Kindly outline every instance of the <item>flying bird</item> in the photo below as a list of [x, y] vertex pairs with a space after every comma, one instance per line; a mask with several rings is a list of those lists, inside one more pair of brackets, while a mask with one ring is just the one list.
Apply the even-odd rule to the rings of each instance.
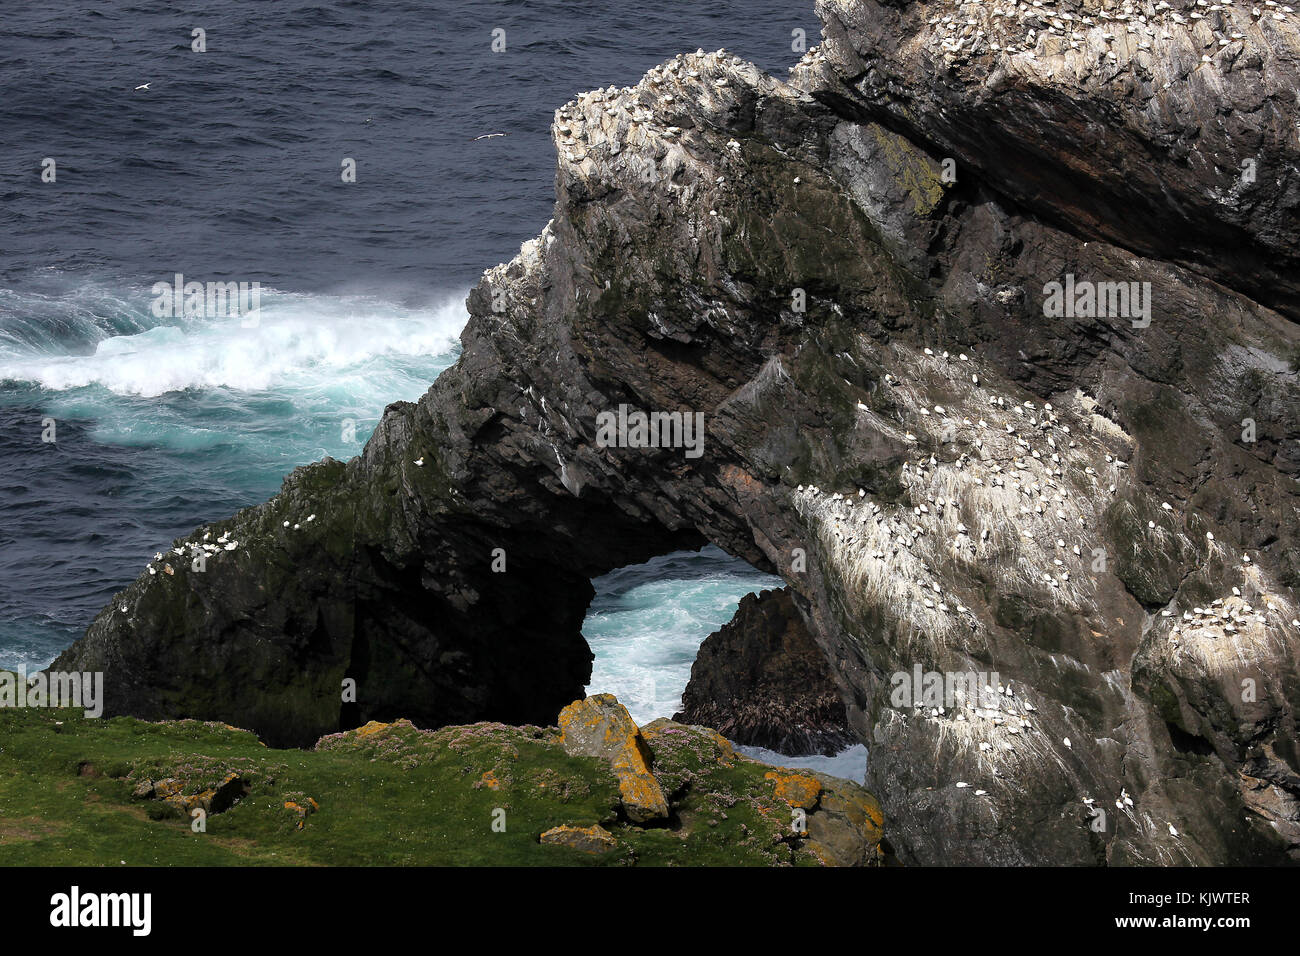
[[485, 139], [499, 137], [504, 137], [511, 134], [498, 132], [494, 133], [482, 134], [472, 138], [468, 142], [473, 142]]
[[148, 90], [152, 82], [140, 85], [134, 88], [134, 91]]

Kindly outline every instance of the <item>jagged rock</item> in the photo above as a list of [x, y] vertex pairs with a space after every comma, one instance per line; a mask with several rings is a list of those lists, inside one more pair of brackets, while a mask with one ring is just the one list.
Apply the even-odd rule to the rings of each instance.
[[888, 843], [884, 841], [884, 814], [878, 801], [867, 791], [821, 775], [816, 775], [823, 785], [816, 810], [807, 817], [807, 847], [827, 865], [856, 866], [896, 863]]
[[[138, 781], [132, 791], [133, 798], [159, 800], [182, 816], [189, 817], [193, 810], [200, 809], [209, 814], [222, 813], [247, 794], [250, 788], [248, 781], [236, 771], [228, 771], [212, 786], [193, 785], [185, 780], [169, 777], [156, 781], [145, 778]], [[195, 790], [191, 794], [185, 790]]]
[[765, 778], [773, 781], [776, 797], [790, 806], [807, 810], [817, 807], [822, 791], [821, 783], [815, 776], [798, 773], [782, 773], [775, 771], [770, 771], [765, 774]]
[[[1045, 221], [1065, 224], [1073, 234], [1107, 242], [1211, 277], [1294, 320], [1300, 319], [1300, 176], [1296, 173], [1300, 152], [1294, 127], [1300, 56], [1297, 15], [1270, 8], [1267, 16], [1252, 16], [1252, 4], [1216, 6], [1213, 11], [1145, 2], [1127, 5], [1091, 0], [1070, 5], [1066, 22], [1037, 8], [1009, 9], [975, 0], [894, 3], [871, 0], [818, 0], [826, 41], [795, 72], [794, 82], [847, 116], [872, 120], [959, 164], [958, 183], [974, 180]], [[975, 40], [956, 50], [944, 46], [954, 24]]]
[[883, 814], [877, 801], [865, 790], [852, 783], [815, 772], [783, 770], [766, 771], [765, 778], [773, 783], [773, 795], [783, 816], [789, 811], [796, 811], [790, 816], [792, 829], [805, 842], [804, 846], [826, 866], [861, 866], [893, 862], [890, 852], [883, 843]]
[[307, 818], [317, 812], [320, 808], [319, 802], [313, 798], [300, 794], [294, 794], [295, 799], [284, 800], [283, 808], [288, 811], [294, 823], [296, 829], [305, 829]]
[[566, 825], [557, 826], [542, 833], [539, 839], [540, 843], [568, 846], [586, 853], [601, 854], [617, 849], [618, 841], [606, 830], [598, 824], [587, 827], [577, 827]]
[[848, 727], [845, 707], [823, 652], [811, 637], [794, 603], [790, 588], [744, 596], [733, 619], [702, 642], [683, 697], [683, 710], [673, 719], [714, 728], [737, 743], [762, 747], [788, 755], [835, 754], [856, 739]]
[[[835, 674], [854, 732], [872, 748], [867, 781], [889, 814], [891, 839], [902, 860], [926, 863], [1275, 863], [1300, 846], [1298, 508], [1300, 376], [1296, 265], [1295, 21], [1224, 6], [1193, 25], [1157, 18], [1172, 42], [1143, 42], [1093, 0], [1077, 8], [1096, 22], [1055, 32], [1023, 22], [970, 27], [936, 3], [822, 2], [828, 40], [784, 83], [724, 53], [676, 57], [631, 88], [583, 95], [556, 113], [557, 199], [552, 223], [470, 293], [462, 356], [418, 402], [391, 405], [359, 458], [299, 468], [276, 497], [176, 543], [190, 549], [206, 534], [239, 542], [196, 572], [144, 575], [111, 602], [54, 669], [105, 671], [105, 713], [226, 719], [282, 743], [307, 743], [337, 728], [406, 714], [429, 726], [478, 720], [547, 723], [583, 690], [591, 657], [579, 631], [596, 574], [707, 541], [787, 580]], [[703, 447], [635, 447], [599, 440], [598, 417], [620, 409], [704, 414]], [[896, 677], [928, 672], [977, 678], [940, 708], [895, 704]], [[1071, 314], [1048, 307], [1049, 285], [1070, 276], [1102, 288], [1103, 314]], [[352, 677], [360, 690], [354, 711], [340, 708], [340, 682]], [[989, 5], [961, 5], [961, 17], [989, 24]], [[1012, 690], [981, 703], [981, 680]], [[1125, 313], [1116, 283], [1138, 283]], [[1242, 177], [1243, 159], [1259, 158], [1253, 183]]]
[[623, 807], [628, 819], [635, 823], [646, 823], [668, 817], [668, 803], [650, 768], [653, 757], [639, 729], [626, 710], [612, 694], [601, 694], [574, 702], [559, 713], [558, 722], [565, 751], [570, 754], [597, 757], [608, 761], [618, 778]]
[[715, 772], [740, 767], [761, 769], [764, 785], [757, 808], [767, 824], [775, 829], [778, 839], [827, 866], [867, 866], [896, 862], [889, 844], [884, 839], [884, 816], [878, 801], [867, 790], [849, 781], [808, 770], [774, 769], [736, 753], [728, 740], [711, 728], [686, 725], [661, 717], [641, 729], [655, 758], [656, 776], [679, 814], [685, 804], [700, 812], [699, 802], [713, 805], [723, 816], [736, 805], [735, 797], [711, 794], [709, 782]]

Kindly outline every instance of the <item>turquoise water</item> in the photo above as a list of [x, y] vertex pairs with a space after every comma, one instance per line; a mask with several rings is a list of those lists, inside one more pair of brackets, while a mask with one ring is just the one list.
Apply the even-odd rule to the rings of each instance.
[[[17, 545], [0, 551], [0, 569], [9, 585], [0, 599], [0, 666], [43, 667], [81, 634], [92, 616], [143, 567], [147, 558], [199, 524], [267, 498], [292, 468], [328, 455], [345, 460], [358, 453], [390, 401], [417, 399], [458, 354], [458, 335], [465, 321], [464, 293], [448, 294], [418, 308], [369, 297], [293, 294], [264, 290], [258, 323], [246, 328], [240, 319], [156, 318], [149, 290], [80, 285], [61, 293], [56, 282], [42, 295], [5, 293], [0, 314], [0, 410], [23, 448], [25, 465], [0, 476], [10, 516], [3, 531]], [[596, 655], [592, 692], [615, 692], [640, 722], [676, 712], [700, 641], [731, 618], [742, 595], [781, 583], [712, 547], [700, 552], [664, 556], [601, 577], [584, 632]], [[45, 420], [54, 419], [57, 441], [42, 449], [38, 438]]]
[[[494, 5], [490, 23], [509, 32], [509, 53], [491, 54], [483, 11], [472, 5], [406, 0], [367, 5], [341, 0], [302, 4], [206, 2], [210, 50], [193, 55], [169, 5], [55, 3], [6, 5], [6, 56], [0, 59], [0, 155], [12, 171], [0, 215], [0, 667], [42, 668], [83, 633], [94, 615], [176, 537], [270, 497], [291, 469], [327, 455], [344, 460], [358, 454], [388, 403], [418, 398], [457, 355], [465, 288], [541, 230], [554, 204], [553, 110], [581, 91], [637, 81], [645, 70], [681, 51], [725, 47], [780, 75], [799, 58], [793, 33], [815, 42], [820, 29], [810, 0], [730, 0], [642, 5], [554, 0]], [[731, 617], [742, 595], [778, 583], [714, 549], [665, 557], [603, 577], [584, 631], [596, 653], [592, 690], [616, 692], [640, 722], [676, 712], [699, 642]], [[160, 319], [151, 313], [151, 286], [180, 273], [197, 280], [261, 282], [262, 320]], [[51, 153], [59, 159], [57, 183], [38, 179], [36, 162]], [[338, 170], [341, 156], [357, 159], [359, 180], [345, 187]], [[56, 441], [42, 441], [52, 419]]]
[[[617, 570], [593, 581], [597, 591], [582, 630], [595, 656], [592, 678], [586, 693], [614, 693], [640, 726], [659, 717], [672, 717], [678, 710], [701, 641], [732, 618], [744, 594], [785, 586], [781, 578], [760, 572], [711, 545], [697, 553], [677, 552]], [[740, 746], [736, 749], [756, 759], [783, 766], [811, 769], [861, 783], [865, 777], [868, 753], [865, 746], [857, 743], [832, 756], [788, 757], [763, 748]]]
[[[454, 362], [465, 317], [464, 293], [435, 296], [425, 306], [404, 306], [371, 297], [289, 294], [264, 289], [258, 325], [246, 328], [239, 319], [159, 319], [152, 315], [148, 289], [72, 284], [64, 291], [51, 282], [42, 294], [3, 292], [0, 302], [0, 489], [4, 510], [0, 545], [0, 666], [43, 667], [81, 634], [98, 609], [140, 572], [147, 558], [196, 526], [268, 498], [292, 468], [330, 455], [344, 460], [358, 454], [388, 403], [419, 398], [439, 372]], [[52, 421], [55, 442], [40, 440]]]
[[[119, 292], [84, 284], [73, 291], [2, 295], [0, 312], [0, 416], [8, 426], [1, 439], [14, 466], [0, 472], [7, 519], [0, 533], [0, 667], [41, 668], [79, 637], [96, 612], [140, 571], [148, 558], [197, 526], [269, 497], [292, 468], [328, 455], [345, 460], [360, 452], [387, 403], [418, 398], [459, 353], [458, 335], [466, 319], [463, 293], [439, 296], [424, 306], [403, 305], [367, 296], [301, 295], [264, 290], [259, 323], [248, 328], [238, 319], [158, 319], [151, 313], [148, 289]], [[596, 657], [588, 693], [614, 692], [639, 724], [677, 712], [700, 642], [732, 618], [743, 595], [783, 583], [710, 545], [698, 553], [673, 553], [599, 577], [583, 631]], [[52, 418], [57, 441], [41, 443], [41, 431]]]
[[741, 598], [749, 593], [784, 585], [779, 578], [758, 571], [711, 545], [697, 553], [681, 552], [658, 557], [644, 564], [626, 567], [592, 581], [598, 592], [589, 610], [583, 632], [595, 656], [588, 693], [614, 693], [639, 725], [659, 717], [671, 717], [680, 708], [681, 698], [701, 642], [733, 617]]

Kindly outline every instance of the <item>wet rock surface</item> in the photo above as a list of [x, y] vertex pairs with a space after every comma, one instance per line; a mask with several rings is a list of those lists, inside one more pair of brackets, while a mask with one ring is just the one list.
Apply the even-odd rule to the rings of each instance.
[[[1295, 722], [1299, 695], [1300, 337], [1295, 324], [1295, 22], [1237, 8], [1096, 4], [1033, 13], [1047, 25], [954, 4], [846, 2], [820, 4], [828, 39], [782, 82], [725, 53], [680, 55], [632, 86], [584, 94], [557, 112], [555, 219], [471, 292], [462, 355], [419, 402], [391, 405], [360, 457], [297, 469], [277, 497], [175, 543], [186, 556], [204, 550], [206, 570], [143, 575], [105, 608], [54, 669], [104, 670], [107, 713], [228, 720], [277, 742], [304, 744], [335, 728], [405, 715], [427, 726], [487, 719], [548, 724], [581, 693], [592, 659], [579, 631], [596, 574], [708, 541], [787, 581], [848, 705], [849, 726], [871, 749], [868, 785], [880, 799], [899, 858], [920, 863], [1278, 863], [1300, 855], [1300, 761]], [[598, 441], [598, 416], [619, 409], [704, 414], [702, 451]], [[962, 692], [898, 703], [896, 674], [975, 675]], [[1101, 288], [1102, 308], [1051, 309], [1047, 284], [1069, 278]], [[339, 704], [346, 678], [358, 685], [356, 704]], [[1095, 22], [1055, 29], [1061, 11]]]

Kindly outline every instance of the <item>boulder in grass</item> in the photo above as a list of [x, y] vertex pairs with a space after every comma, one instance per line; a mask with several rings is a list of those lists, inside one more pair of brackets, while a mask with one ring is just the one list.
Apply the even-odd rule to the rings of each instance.
[[566, 825], [557, 826], [541, 834], [539, 842], [545, 844], [568, 846], [589, 854], [601, 854], [615, 850], [618, 846], [617, 840], [604, 828], [598, 824], [588, 827], [577, 827]]
[[650, 770], [652, 755], [639, 729], [625, 708], [611, 694], [600, 694], [574, 702], [562, 710], [558, 719], [565, 751], [571, 755], [583, 755], [603, 758], [609, 762], [618, 779], [622, 804], [627, 818], [634, 823], [645, 823], [668, 818], [668, 804], [660, 785]]

